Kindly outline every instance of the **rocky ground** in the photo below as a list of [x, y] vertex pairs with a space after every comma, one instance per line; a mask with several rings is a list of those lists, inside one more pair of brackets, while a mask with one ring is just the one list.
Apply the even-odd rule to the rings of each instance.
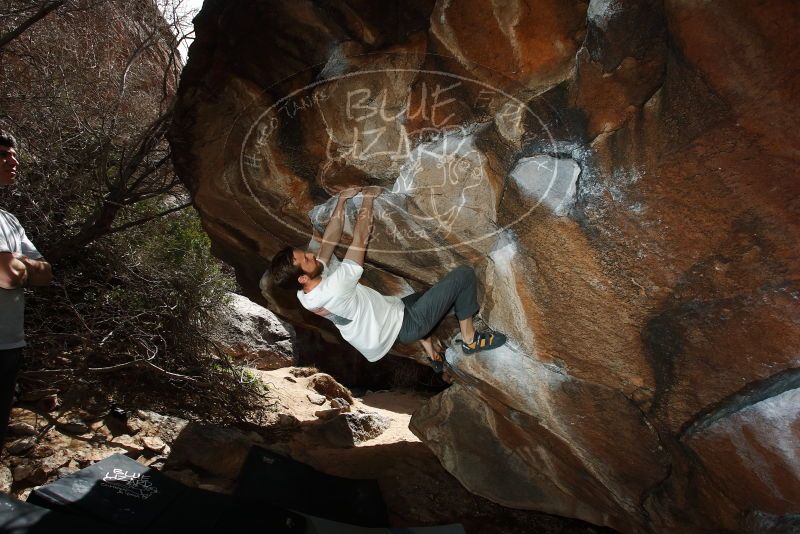
[[33, 488], [76, 471], [115, 453], [123, 453], [186, 484], [213, 491], [230, 492], [249, 448], [254, 444], [285, 454], [330, 474], [354, 478], [377, 478], [388, 508], [392, 525], [399, 526], [462, 523], [469, 532], [494, 533], [553, 532], [584, 533], [605, 531], [582, 522], [528, 511], [507, 509], [466, 491], [440, 464], [436, 457], [408, 428], [411, 415], [432, 394], [415, 391], [350, 391], [331, 377], [312, 368], [289, 367], [271, 371], [252, 371], [252, 377], [265, 382], [275, 403], [265, 425], [248, 430], [195, 423], [179, 417], [141, 410], [127, 411], [104, 403], [71, 410], [61, 408], [57, 390], [28, 392], [12, 414], [9, 439], [0, 459], [0, 490], [25, 500]]

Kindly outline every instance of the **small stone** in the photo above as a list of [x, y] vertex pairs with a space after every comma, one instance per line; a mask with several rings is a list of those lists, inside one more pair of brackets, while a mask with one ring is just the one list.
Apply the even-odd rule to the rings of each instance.
[[36, 411], [18, 406], [12, 409], [9, 421], [12, 422], [24, 422], [29, 424], [34, 427], [38, 431], [48, 424], [46, 418]]
[[104, 424], [99, 427], [95, 431], [97, 435], [101, 436], [107, 439], [109, 439], [113, 436], [109, 428]]
[[161, 471], [163, 469], [166, 462], [166, 458], [159, 457], [155, 458], [154, 458], [152, 462], [147, 465], [153, 469]]
[[25, 464], [14, 468], [13, 473], [13, 478], [14, 482], [19, 482], [25, 480], [32, 474], [34, 470], [34, 466], [29, 464]]
[[142, 420], [135, 417], [130, 417], [126, 422], [126, 427], [128, 431], [131, 435], [135, 435], [144, 429], [147, 424]]
[[29, 455], [34, 458], [45, 458], [51, 456], [56, 453], [56, 449], [50, 445], [38, 445]]
[[70, 458], [66, 454], [62, 452], [48, 457], [43, 459], [40, 464], [41, 467], [47, 475], [57, 470], [69, 462]]
[[330, 375], [323, 373], [318, 373], [311, 378], [310, 386], [318, 393], [322, 394], [327, 398], [343, 398], [350, 403], [354, 402], [352, 396], [349, 390], [344, 386], [339, 383]]
[[77, 435], [85, 434], [89, 431], [89, 427], [83, 421], [78, 418], [72, 418], [62, 421], [56, 423], [57, 428], [61, 431], [68, 434]]
[[133, 437], [127, 434], [122, 434], [111, 439], [109, 442], [114, 445], [122, 447], [126, 449], [131, 452], [141, 452], [143, 448]]
[[36, 445], [36, 441], [35, 437], [26, 437], [18, 440], [11, 444], [7, 449], [8, 454], [18, 456], [23, 454], [32, 448]]
[[298, 378], [303, 377], [309, 377], [319, 372], [317, 368], [311, 367], [296, 367], [289, 370], [289, 373]]
[[141, 439], [143, 444], [145, 448], [151, 451], [158, 453], [164, 450], [166, 444], [161, 438], [154, 436], [146, 436]]
[[107, 402], [95, 400], [89, 400], [83, 407], [85, 411], [85, 420], [96, 420], [105, 416], [109, 411], [111, 407]]
[[143, 456], [136, 460], [140, 463], [147, 466], [151, 466], [158, 462], [164, 463], [167, 459], [167, 457], [163, 455], [156, 455], [149, 458]]
[[13, 468], [24, 464], [30, 460], [24, 457], [9, 456], [5, 458], [6, 465], [13, 470]]
[[9, 493], [14, 480], [12, 472], [7, 466], [0, 465], [0, 493]]
[[316, 431], [334, 447], [352, 447], [376, 437], [383, 433], [390, 425], [390, 419], [377, 413], [343, 413], [321, 424]]
[[338, 415], [348, 410], [350, 408], [343, 408], [333, 408], [324, 410], [320, 410], [315, 412], [315, 416], [319, 418], [324, 420], [328, 420], [333, 418]]
[[278, 425], [283, 426], [295, 426], [299, 424], [299, 420], [294, 416], [290, 414], [284, 413], [280, 413], [278, 416]]
[[350, 403], [348, 403], [345, 399], [341, 398], [335, 398], [330, 401], [330, 403], [332, 408], [350, 408]]
[[288, 376], [284, 377], [284, 379], [292, 383], [297, 383], [297, 380], [294, 378], [290, 376]]
[[7, 429], [10, 436], [32, 436], [36, 434], [36, 430], [31, 424], [24, 422], [13, 422], [8, 425]]
[[82, 450], [76, 455], [76, 459], [82, 467], [102, 460], [114, 454], [118, 453], [125, 454], [131, 451], [121, 447], [113, 447], [111, 448], [101, 447], [86, 450]]
[[308, 393], [307, 396], [308, 400], [313, 404], [317, 405], [321, 405], [325, 403], [326, 402], [326, 398], [322, 395], [315, 393]]

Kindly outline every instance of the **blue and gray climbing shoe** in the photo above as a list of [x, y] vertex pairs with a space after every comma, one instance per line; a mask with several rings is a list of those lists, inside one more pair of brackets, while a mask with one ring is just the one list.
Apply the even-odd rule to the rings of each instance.
[[497, 332], [480, 332], [476, 331], [472, 343], [466, 343], [462, 341], [462, 350], [465, 354], [469, 354], [481, 351], [491, 350], [504, 345], [507, 339], [504, 334]]

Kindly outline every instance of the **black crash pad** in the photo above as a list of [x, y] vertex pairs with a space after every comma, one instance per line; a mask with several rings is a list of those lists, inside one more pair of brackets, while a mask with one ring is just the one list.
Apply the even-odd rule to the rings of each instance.
[[376, 480], [354, 480], [326, 475], [308, 466], [259, 448], [252, 448], [244, 465], [236, 492], [233, 496], [188, 487], [123, 455], [113, 455], [89, 467], [34, 490], [25, 503], [6, 497], [0, 500], [0, 533], [56, 532], [78, 530], [90, 534], [97, 532], [162, 533], [187, 532], [245, 532], [281, 534], [464, 534], [461, 525], [407, 528], [389, 528], [385, 509]]
[[55, 510], [91, 517], [107, 523], [142, 530], [150, 524], [187, 489], [184, 485], [121, 454], [115, 454], [103, 460], [44, 486], [35, 489], [28, 498], [29, 503]]
[[216, 529], [235, 529], [256, 532], [297, 533], [305, 532], [305, 517], [272, 505], [235, 499], [227, 495], [188, 487], [123, 455], [115, 454], [84, 469], [34, 490], [28, 498], [28, 502], [48, 509], [113, 525], [127, 532], [143, 532], [210, 531]]
[[62, 532], [80, 532], [84, 534], [100, 534], [108, 531], [108, 526], [91, 520], [65, 514], [47, 509], [15, 499], [0, 492], [0, 533], [7, 534], [25, 534]]
[[387, 511], [376, 480], [358, 480], [332, 476], [318, 471], [309, 466], [258, 447], [252, 447], [239, 475], [234, 493], [234, 497], [259, 501], [318, 517], [349, 524], [370, 527], [386, 527], [388, 523]]

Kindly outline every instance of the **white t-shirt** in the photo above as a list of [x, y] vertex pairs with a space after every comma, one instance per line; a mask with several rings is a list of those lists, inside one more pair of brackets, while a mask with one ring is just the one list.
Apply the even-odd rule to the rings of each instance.
[[322, 281], [307, 294], [302, 289], [297, 292], [298, 299], [305, 308], [333, 322], [339, 330], [344, 338], [370, 361], [376, 361], [381, 358], [391, 349], [401, 328], [405, 307], [400, 298], [393, 296], [385, 296], [372, 289], [358, 283], [364, 268], [351, 260], [345, 260], [337, 265], [333, 260], [330, 267], [320, 260], [325, 267], [322, 274]]
[[[0, 288], [0, 350], [14, 349], [25, 346], [24, 325], [24, 292], [23, 288], [9, 289]], [[0, 209], [0, 252], [20, 253], [32, 259], [38, 259], [42, 257], [33, 244], [27, 237], [23, 228], [15, 216], [8, 212]]]

